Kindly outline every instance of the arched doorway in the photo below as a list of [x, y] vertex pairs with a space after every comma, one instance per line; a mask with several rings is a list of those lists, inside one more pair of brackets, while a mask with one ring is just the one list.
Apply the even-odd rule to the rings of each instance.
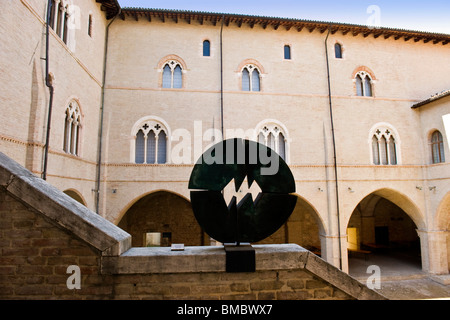
[[365, 197], [355, 208], [348, 222], [347, 229], [348, 262], [350, 275], [356, 276], [367, 275], [367, 266], [376, 265], [380, 267], [383, 276], [422, 273], [420, 238], [417, 231], [419, 227], [411, 217], [418, 219], [417, 213], [405, 212], [410, 208], [414, 207], [412, 203], [407, 203], [407, 198], [393, 191], [385, 190], [379, 192], [375, 192]]
[[169, 246], [173, 243], [181, 243], [187, 246], [198, 246], [203, 245], [204, 239], [201, 229], [194, 216], [190, 202], [182, 197], [167, 191], [157, 191], [144, 196], [135, 202], [126, 212], [118, 224], [118, 226], [132, 235], [132, 247], [155, 246]]
[[311, 204], [301, 197], [297, 195], [297, 202], [294, 210], [288, 220], [276, 233], [259, 243], [273, 244], [288, 243], [292, 243], [297, 244], [308, 250], [309, 250], [320, 256], [321, 254], [321, 240], [319, 234], [324, 233], [323, 225], [316, 211]]

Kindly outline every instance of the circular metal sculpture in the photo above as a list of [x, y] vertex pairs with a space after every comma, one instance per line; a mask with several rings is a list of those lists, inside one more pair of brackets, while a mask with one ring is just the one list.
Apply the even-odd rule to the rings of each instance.
[[[194, 167], [190, 177], [189, 189], [196, 191], [191, 191], [191, 201], [195, 217], [202, 228], [211, 238], [223, 243], [258, 242], [268, 237], [274, 233], [286, 222], [293, 211], [297, 200], [297, 196], [290, 194], [295, 192], [295, 182], [292, 174], [286, 163], [276, 152], [262, 144], [252, 141], [235, 138], [222, 141], [207, 150], [198, 161]], [[236, 197], [227, 205], [223, 196], [223, 190], [234, 179], [236, 192], [238, 191], [246, 177], [249, 187], [256, 182], [262, 191], [254, 201], [251, 193], [246, 194], [240, 202], [236, 204]]]

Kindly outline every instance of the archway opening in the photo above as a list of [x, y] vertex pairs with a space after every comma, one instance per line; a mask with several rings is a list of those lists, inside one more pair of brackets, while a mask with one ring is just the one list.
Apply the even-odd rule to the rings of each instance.
[[320, 256], [321, 254], [321, 240], [319, 235], [323, 231], [323, 227], [318, 215], [314, 208], [306, 201], [302, 197], [297, 197], [297, 202], [294, 210], [288, 220], [276, 233], [259, 243], [269, 244], [292, 243], [297, 244], [310, 251]]
[[79, 195], [76, 191], [72, 190], [68, 189], [70, 190], [67, 190], [63, 191], [65, 194], [69, 196], [73, 199], [85, 206], [86, 206], [86, 203], [80, 194]]
[[157, 246], [171, 246], [172, 243], [183, 244], [186, 246], [199, 246], [203, 245], [205, 240], [203, 233], [194, 216], [190, 202], [179, 196], [166, 191], [158, 191], [142, 197], [131, 206], [123, 216], [118, 225], [121, 228], [129, 233], [132, 237], [132, 247]]
[[422, 271], [421, 261], [420, 240], [417, 231], [417, 227], [415, 223], [405, 211], [393, 202], [377, 194], [371, 194], [362, 200], [354, 210], [347, 226], [347, 237], [349, 272], [352, 276], [365, 276], [367, 279], [367, 268], [371, 265], [376, 265], [380, 267], [381, 274], [385, 276], [398, 276], [421, 273]]

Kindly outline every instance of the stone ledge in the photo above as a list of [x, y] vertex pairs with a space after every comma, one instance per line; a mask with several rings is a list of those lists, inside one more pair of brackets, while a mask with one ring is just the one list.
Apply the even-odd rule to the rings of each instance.
[[[118, 257], [102, 257], [102, 273], [123, 275], [128, 274], [148, 274], [157, 273], [161, 274], [180, 273], [221, 273], [225, 272], [225, 251], [223, 246], [214, 246], [212, 247], [186, 247], [184, 251], [173, 251], [169, 248], [132, 248]], [[385, 300], [386, 298], [377, 292], [371, 289], [309, 251], [295, 244], [284, 244], [280, 245], [254, 245], [256, 260], [256, 271], [265, 271], [269, 270], [280, 271], [304, 269], [317, 277], [343, 291], [356, 299], [367, 300]]]
[[130, 235], [107, 220], [90, 210], [59, 190], [40, 178], [36, 176], [13, 160], [0, 152], [0, 188], [4, 188], [11, 196], [17, 199], [28, 207], [43, 215], [65, 230], [73, 234], [100, 251], [102, 255], [119, 255], [128, 250], [131, 246], [131, 235]]
[[[185, 247], [185, 251], [173, 251], [168, 247], [162, 247], [132, 248], [119, 257], [104, 257], [102, 260], [102, 272], [106, 274], [128, 274], [151, 273], [183, 273], [206, 272], [225, 272], [225, 251], [223, 246], [205, 246], [203, 247]], [[295, 244], [287, 244], [283, 245], [254, 245], [256, 260], [256, 270], [274, 270], [278, 269], [282, 270], [303, 268], [309, 251]]]

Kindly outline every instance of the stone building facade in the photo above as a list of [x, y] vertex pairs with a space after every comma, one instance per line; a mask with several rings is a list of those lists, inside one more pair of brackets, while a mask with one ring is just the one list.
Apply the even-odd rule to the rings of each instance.
[[[296, 182], [297, 205], [289, 221], [264, 243], [296, 243], [321, 254], [322, 258], [348, 272], [348, 249], [388, 247], [403, 250], [418, 249], [424, 271], [434, 274], [448, 274], [450, 265], [450, 145], [450, 99], [448, 89], [450, 35], [276, 18], [195, 12], [121, 8], [115, 0], [73, 0], [49, 1], [54, 5], [50, 11], [45, 0], [21, 0], [1, 2], [0, 32], [4, 49], [0, 53], [1, 105], [0, 150], [39, 176], [131, 234], [134, 246], [144, 245], [156, 237], [155, 245], [180, 242], [190, 245], [210, 245], [210, 240], [196, 224], [189, 201], [188, 180], [195, 161], [213, 141], [240, 136], [260, 141], [274, 148], [290, 166]], [[49, 86], [55, 90], [51, 100]], [[47, 19], [50, 23], [47, 41]], [[47, 119], [51, 108], [50, 127]]]

